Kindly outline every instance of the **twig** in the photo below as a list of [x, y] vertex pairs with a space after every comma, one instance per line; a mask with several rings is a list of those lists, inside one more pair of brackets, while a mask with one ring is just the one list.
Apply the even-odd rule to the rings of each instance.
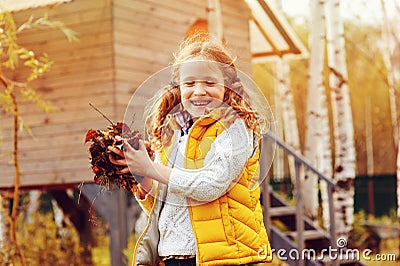
[[114, 124], [108, 117], [97, 108], [95, 106], [90, 103], [88, 104], [100, 114], [112, 125]]
[[18, 153], [18, 126], [19, 110], [17, 101], [15, 96], [13, 92], [10, 92], [10, 97], [11, 97], [14, 110], [14, 125], [13, 129], [14, 133], [14, 146], [13, 152], [14, 158], [15, 178], [13, 202], [11, 217], [11, 237], [14, 243], [17, 253], [17, 255], [20, 259], [22, 266], [26, 265], [24, 256], [18, 242], [16, 234], [16, 222], [18, 214], [18, 207], [20, 195], [20, 169]]

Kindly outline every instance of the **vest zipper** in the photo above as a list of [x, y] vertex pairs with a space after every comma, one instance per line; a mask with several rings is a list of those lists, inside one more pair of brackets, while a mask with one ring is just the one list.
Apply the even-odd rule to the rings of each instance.
[[[199, 247], [196, 234], [195, 231], [197, 231], [193, 229], [194, 236], [196, 244], [196, 265], [199, 265]], [[199, 119], [198, 119], [193, 123], [188, 132], [187, 143], [188, 143], [193, 129], [195, 128], [197, 123], [203, 119], [201, 118]], [[192, 228], [194, 228], [193, 219], [193, 213], [191, 205], [191, 201], [192, 200], [188, 199], [189, 206], [188, 207], [190, 215], [191, 220]], [[187, 158], [188, 150], [188, 146], [186, 143], [184, 166], [186, 170], [187, 164]]]
[[[135, 248], [133, 254], [132, 266], [135, 266], [136, 259], [139, 246], [140, 242], [142, 241], [150, 226], [151, 222], [151, 221], [155, 207], [157, 201], [156, 196], [153, 196], [154, 197], [154, 201], [149, 213], [149, 215], [145, 229], [136, 242]], [[176, 144], [177, 136], [178, 134], [175, 130], [174, 132], [174, 138], [175, 140], [172, 145]], [[177, 151], [174, 157], [175, 157], [173, 162], [172, 163], [171, 167], [173, 167], [175, 163], [177, 153], [179, 152]], [[155, 194], [156, 195], [159, 193], [159, 184], [157, 187], [157, 190]], [[165, 166], [168, 162], [168, 158], [167, 161], [165, 162]]]
[[[142, 241], [150, 226], [154, 210], [157, 200], [155, 196], [153, 196], [154, 200], [154, 201], [151, 208], [149, 212], [149, 215], [146, 226], [144, 230], [137, 241], [136, 242], [135, 248], [133, 253], [132, 266], [135, 266], [137, 255], [137, 254], [141, 240]], [[158, 187], [157, 190], [155, 194], [156, 196], [158, 193]]]

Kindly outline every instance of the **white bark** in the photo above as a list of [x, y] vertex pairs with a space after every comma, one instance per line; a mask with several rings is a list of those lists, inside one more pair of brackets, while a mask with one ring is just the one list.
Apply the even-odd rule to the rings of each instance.
[[[288, 62], [284, 59], [278, 59], [276, 63], [276, 75], [279, 82], [278, 85], [278, 90], [277, 90], [281, 114], [283, 122], [283, 129], [285, 142], [294, 149], [300, 153], [300, 144], [299, 137], [296, 114], [295, 110], [294, 105], [293, 95], [290, 89], [290, 67]], [[292, 184], [295, 184], [295, 171], [294, 158], [291, 156], [288, 157], [290, 176], [291, 176]]]
[[5, 221], [6, 223], [5, 211], [3, 208], [3, 204], [4, 200], [1, 194], [0, 195], [0, 249], [4, 249], [4, 248], [6, 244], [6, 226]]
[[391, 43], [391, 32], [392, 32], [390, 24], [387, 15], [384, 0], [381, 0], [382, 12], [383, 16], [382, 35], [383, 40], [384, 44], [382, 50], [383, 57], [384, 61], [387, 71], [387, 78], [389, 89], [389, 102], [392, 126], [393, 138], [394, 142], [392, 143], [396, 144], [398, 140], [398, 134], [399, 130], [398, 123], [397, 111], [396, 100], [396, 87], [395, 89], [396, 82], [395, 73], [393, 69], [391, 61], [393, 49]]
[[367, 176], [373, 176], [374, 172], [374, 157], [373, 148], [372, 127], [372, 122], [371, 107], [371, 103], [369, 99], [366, 101], [365, 114], [365, 131], [366, 139], [365, 137], [366, 147], [367, 164], [367, 168], [366, 170]]
[[[310, 1], [311, 20], [309, 33], [310, 53], [309, 82], [309, 88], [307, 102], [307, 125], [305, 144], [305, 155], [316, 168], [328, 177], [332, 177], [332, 160], [330, 140], [330, 130], [326, 95], [324, 83], [325, 33], [325, 18], [324, 13], [325, 1]], [[305, 211], [307, 215], [313, 218], [317, 217], [319, 204], [318, 203], [318, 178], [314, 175], [308, 172], [304, 183], [304, 189]], [[324, 227], [329, 228], [329, 217], [328, 194], [325, 183], [322, 180], [321, 185], [321, 193], [323, 213]]]
[[[283, 127], [282, 108], [279, 97], [279, 81], [275, 73], [274, 84], [274, 106], [276, 126], [276, 137], [282, 140], [284, 139], [283, 136]], [[275, 181], [283, 181], [284, 177], [285, 177], [284, 168], [284, 150], [279, 148], [275, 150], [275, 154], [273, 162], [273, 177]]]
[[334, 133], [335, 157], [334, 178], [337, 182], [337, 187], [335, 195], [335, 211], [337, 234], [338, 237], [348, 237], [353, 225], [354, 203], [354, 181], [356, 168], [355, 159], [354, 132], [347, 77], [347, 73], [344, 34], [344, 29], [342, 20], [340, 16], [340, 0], [328, 0], [326, 5], [327, 45], [328, 55], [329, 77], [331, 92]]
[[8, 246], [6, 245], [10, 245], [10, 236], [9, 231], [10, 233], [10, 226], [9, 219], [10, 219], [9, 215], [11, 206], [10, 205], [10, 196], [13, 196], [6, 192], [0, 192], [0, 249], [1, 249]]
[[38, 211], [39, 203], [40, 203], [39, 201], [41, 194], [41, 192], [37, 190], [33, 190], [29, 192], [29, 200], [28, 207], [27, 207], [25, 219], [26, 219], [26, 223], [31, 223], [32, 221], [32, 214], [36, 213]]
[[63, 223], [64, 219], [64, 214], [60, 207], [59, 207], [57, 202], [53, 199], [52, 198], [52, 203], [54, 219], [56, 226], [57, 226], [59, 235], [64, 238], [67, 234], [68, 232]]

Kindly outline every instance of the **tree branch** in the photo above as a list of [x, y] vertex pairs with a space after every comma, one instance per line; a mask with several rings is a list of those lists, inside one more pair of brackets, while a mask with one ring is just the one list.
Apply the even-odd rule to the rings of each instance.
[[24, 266], [26, 265], [25, 260], [18, 242], [16, 234], [16, 225], [18, 214], [18, 210], [20, 194], [20, 170], [18, 152], [18, 130], [19, 112], [17, 100], [13, 92], [11, 90], [10, 95], [12, 101], [14, 112], [13, 117], [14, 115], [14, 126], [13, 130], [14, 132], [13, 153], [13, 157], [15, 172], [15, 181], [14, 186], [13, 203], [11, 217], [11, 238], [15, 246], [17, 253], [17, 255], [20, 259], [21, 264]]

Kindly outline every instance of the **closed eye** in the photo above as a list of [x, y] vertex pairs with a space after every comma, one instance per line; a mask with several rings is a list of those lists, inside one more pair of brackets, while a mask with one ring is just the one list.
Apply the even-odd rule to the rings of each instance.
[[191, 87], [195, 86], [196, 82], [202, 83], [203, 84], [207, 86], [208, 87], [213, 87], [218, 83], [212, 80], [193, 80], [191, 81], [186, 81], [181, 84], [186, 87]]
[[194, 81], [187, 81], [183, 82], [183, 85], [186, 87], [193, 87], [194, 86], [196, 82]]
[[212, 87], [216, 85], [216, 82], [212, 81], [205, 81], [206, 86], [211, 87]]

